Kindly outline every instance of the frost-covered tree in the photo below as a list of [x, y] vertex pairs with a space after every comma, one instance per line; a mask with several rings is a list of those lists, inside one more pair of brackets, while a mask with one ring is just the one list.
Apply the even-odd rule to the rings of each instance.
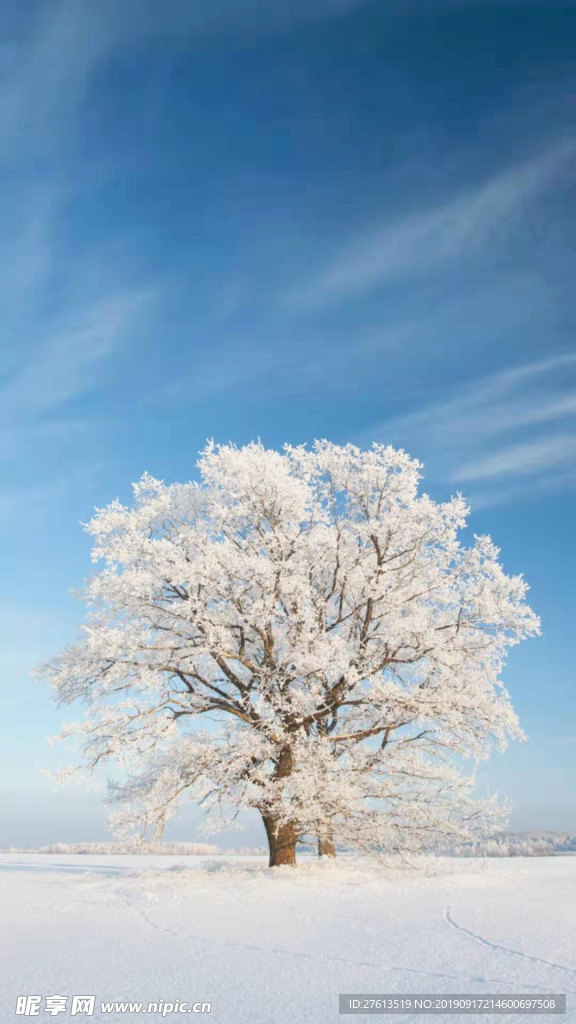
[[294, 863], [297, 840], [316, 835], [326, 853], [336, 844], [386, 850], [418, 849], [455, 837], [463, 841], [490, 808], [472, 800], [473, 764], [521, 732], [500, 676], [508, 647], [538, 630], [538, 620], [523, 600], [527, 588], [521, 577], [505, 576], [490, 538], [477, 536], [469, 548], [457, 540], [468, 510], [460, 495], [441, 505], [418, 491], [420, 465], [404, 452], [377, 443], [368, 451], [321, 441], [308, 448], [285, 446], [281, 453], [254, 443], [244, 447], [208, 445], [200, 455], [199, 481], [168, 486], [146, 474], [134, 488], [133, 508], [115, 501], [97, 513], [86, 529], [95, 538], [93, 560], [104, 565], [85, 587], [89, 613], [80, 640], [43, 668], [63, 705], [80, 699], [88, 706], [84, 720], [63, 729], [80, 737], [85, 768], [109, 761], [121, 765], [125, 782], [113, 785], [117, 825], [161, 835], [164, 823], [186, 796], [225, 814], [252, 807], [262, 815], [273, 865]]

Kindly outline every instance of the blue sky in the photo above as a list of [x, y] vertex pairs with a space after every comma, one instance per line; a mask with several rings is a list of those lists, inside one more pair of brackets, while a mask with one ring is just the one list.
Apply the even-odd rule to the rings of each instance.
[[[90, 572], [89, 543], [78, 524], [116, 496], [129, 501], [131, 483], [145, 470], [169, 481], [189, 479], [205, 438], [242, 443], [260, 436], [271, 447], [323, 437], [342, 443], [394, 442], [425, 463], [425, 489], [440, 499], [460, 490], [472, 501], [471, 531], [491, 533], [509, 572], [524, 572], [532, 587], [531, 602], [543, 619], [543, 637], [514, 651], [504, 677], [530, 740], [492, 761], [482, 783], [510, 798], [515, 828], [576, 828], [576, 703], [574, 699], [574, 502], [576, 487], [575, 205], [576, 3], [550, 0], [305, 0], [166, 0], [161, 4], [146, 0], [56, 0], [26, 4], [4, 3], [0, 15], [0, 194], [2, 341], [0, 356], [0, 540], [4, 587], [0, 602], [0, 703], [6, 733], [0, 754], [3, 812], [1, 845], [101, 838], [105, 827], [100, 795], [54, 790], [38, 771], [71, 759], [45, 743], [63, 718], [43, 684], [29, 680], [29, 669], [72, 638], [83, 611], [69, 593]], [[176, 838], [195, 838], [196, 818], [190, 814], [172, 831]], [[250, 829], [234, 842], [255, 841]]]

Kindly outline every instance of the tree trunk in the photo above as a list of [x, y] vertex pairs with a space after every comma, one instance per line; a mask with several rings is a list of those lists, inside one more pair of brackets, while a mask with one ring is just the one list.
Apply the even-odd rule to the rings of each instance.
[[318, 838], [318, 857], [327, 857], [336, 858], [336, 853], [335, 846], [333, 841], [330, 837]]
[[[296, 825], [292, 822], [281, 824], [273, 816], [262, 813], [263, 820], [269, 845], [269, 867], [285, 865], [296, 866], [296, 844], [298, 837], [298, 831]], [[287, 746], [280, 750], [274, 773], [275, 780], [281, 780], [290, 776], [293, 768], [293, 750]]]
[[297, 833], [293, 824], [289, 822], [285, 824], [279, 824], [273, 817], [262, 815], [269, 846], [269, 867], [288, 865], [288, 866], [296, 866], [296, 851]]

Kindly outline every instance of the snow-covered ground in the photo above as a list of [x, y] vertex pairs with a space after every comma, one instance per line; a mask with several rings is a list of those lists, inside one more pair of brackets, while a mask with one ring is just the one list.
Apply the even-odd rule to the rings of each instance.
[[[102, 1000], [211, 1002], [210, 1016], [168, 1014], [164, 1020], [200, 1019], [220, 1024], [316, 1024], [357, 1019], [338, 1015], [338, 992], [391, 993], [569, 993], [567, 1019], [576, 1022], [576, 857], [487, 860], [424, 860], [415, 868], [392, 863], [382, 867], [352, 859], [324, 866], [310, 860], [297, 869], [267, 869], [259, 857], [101, 856], [4, 854], [0, 856], [0, 949], [2, 957], [1, 1022], [35, 1019], [15, 1015], [17, 995], [77, 995], [96, 995], [94, 1016], [65, 1012], [50, 1017], [42, 1007], [38, 1020], [140, 1021], [162, 1017], [135, 1013], [103, 1014], [98, 1007]], [[441, 1020], [446, 1017], [385, 1016], [371, 1020]], [[482, 1019], [519, 1021], [544, 1019], [517, 1015]]]

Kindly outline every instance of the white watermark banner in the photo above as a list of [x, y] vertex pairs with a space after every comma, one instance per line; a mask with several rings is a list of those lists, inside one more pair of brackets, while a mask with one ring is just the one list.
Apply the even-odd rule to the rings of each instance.
[[339, 1014], [522, 1014], [526, 1015], [551, 1014], [566, 1014], [566, 994], [550, 994], [535, 996], [531, 994], [421, 994], [410, 993], [404, 994], [393, 993], [391, 994], [340, 994], [339, 999]]
[[66, 995], [57, 994], [49, 996], [31, 995], [18, 995], [15, 1012], [17, 1016], [30, 1017], [56, 1017], [62, 1013], [70, 1017], [89, 1017], [94, 1015], [96, 1005], [101, 1014], [121, 1014], [125, 1013], [138, 1014], [154, 1014], [163, 1017], [174, 1014], [202, 1014], [211, 1012], [211, 1003], [206, 1001], [167, 1000], [161, 999], [152, 1002], [118, 1000], [100, 1001], [97, 1005], [96, 995]]

